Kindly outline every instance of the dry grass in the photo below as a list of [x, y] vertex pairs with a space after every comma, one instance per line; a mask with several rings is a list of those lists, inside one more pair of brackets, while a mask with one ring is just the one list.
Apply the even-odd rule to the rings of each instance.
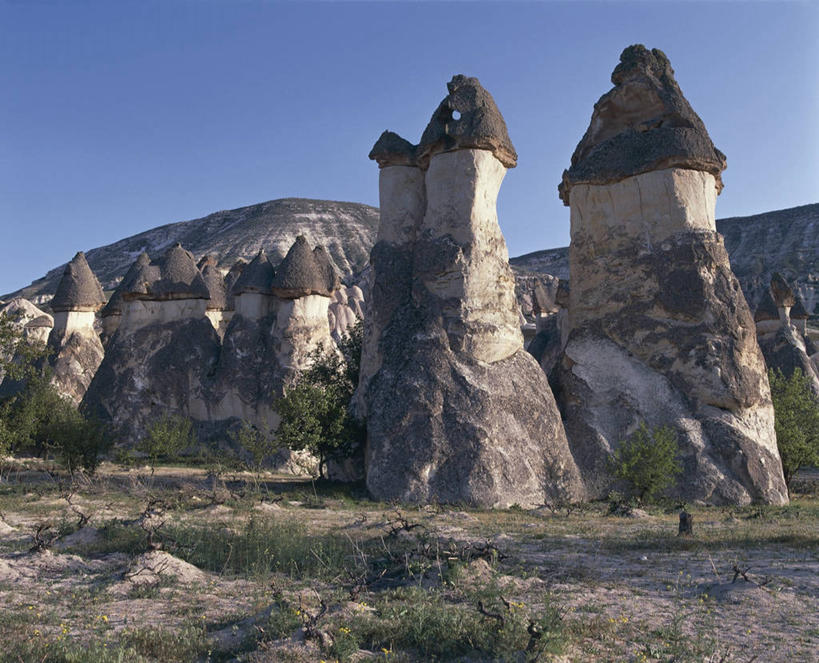
[[[808, 494], [784, 508], [693, 508], [695, 538], [676, 538], [677, 514], [657, 508], [635, 519], [608, 516], [606, 505], [594, 504], [568, 511], [482, 511], [452, 508], [396, 508], [367, 500], [359, 489], [268, 477], [259, 490], [242, 474], [211, 477], [198, 468], [160, 468], [152, 480], [145, 471], [103, 467], [100, 477], [73, 489], [35, 465], [24, 471], [10, 473], [0, 486], [0, 661], [289, 661], [348, 660], [415, 661], [441, 660], [498, 661], [810, 661], [819, 647], [819, 498]], [[45, 552], [31, 552], [35, 528], [45, 525], [51, 543]], [[749, 578], [732, 582], [735, 564]]]

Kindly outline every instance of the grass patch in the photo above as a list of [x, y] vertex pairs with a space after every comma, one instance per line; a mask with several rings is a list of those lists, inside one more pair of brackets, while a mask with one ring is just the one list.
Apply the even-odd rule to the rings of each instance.
[[324, 578], [338, 576], [349, 562], [351, 551], [349, 542], [339, 535], [310, 535], [303, 525], [292, 520], [262, 519], [251, 517], [240, 529], [234, 530], [226, 527], [204, 526], [185, 524], [168, 526], [163, 532], [173, 544], [168, 546], [169, 550], [189, 563], [206, 570], [262, 580], [273, 573], [282, 573], [294, 578]]

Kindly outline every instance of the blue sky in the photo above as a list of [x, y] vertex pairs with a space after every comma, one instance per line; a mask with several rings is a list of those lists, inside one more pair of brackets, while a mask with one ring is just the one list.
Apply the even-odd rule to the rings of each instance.
[[507, 175], [499, 200], [500, 221], [512, 255], [568, 244], [568, 211], [558, 200], [556, 185], [589, 121], [594, 102], [611, 87], [609, 77], [624, 46], [637, 42], [666, 51], [684, 92], [729, 160], [716, 216], [744, 215], [819, 201], [819, 2], [506, 2], [502, 3], [374, 2], [277, 3], [246, 0], [77, 1], [0, 1], [0, 293], [21, 287], [73, 254], [155, 226], [275, 198], [295, 196], [377, 203], [377, 167], [366, 155], [382, 130], [389, 128], [416, 142], [455, 73], [477, 76], [496, 99], [519, 155], [519, 166]]

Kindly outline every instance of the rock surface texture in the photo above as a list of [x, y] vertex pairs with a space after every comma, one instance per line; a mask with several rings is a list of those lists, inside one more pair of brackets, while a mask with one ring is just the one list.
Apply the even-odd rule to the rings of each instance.
[[367, 416], [367, 485], [374, 497], [419, 502], [461, 502], [480, 506], [535, 505], [550, 499], [579, 499], [583, 490], [545, 374], [525, 350], [506, 246], [497, 222], [496, 199], [507, 166], [515, 166], [516, 157], [503, 120], [492, 98], [475, 79], [457, 75], [449, 84], [449, 94], [436, 111], [418, 147], [385, 131], [370, 155], [380, 163], [381, 224], [371, 256], [373, 275], [362, 361], [359, 410]]
[[92, 414], [114, 425], [123, 440], [134, 442], [140, 439], [152, 421], [162, 414], [197, 418], [196, 404], [202, 399], [203, 387], [221, 355], [219, 338], [206, 313], [210, 294], [192, 254], [176, 243], [155, 264], [139, 259], [136, 268], [120, 290], [122, 319], [106, 347], [105, 356], [83, 401], [83, 407]]
[[78, 405], [84, 396], [104, 356], [104, 349], [94, 326], [96, 313], [105, 303], [105, 297], [98, 281], [89, 266], [83, 253], [79, 251], [66, 267], [52, 303], [54, 314], [54, 325], [48, 337], [49, 362], [52, 373], [52, 383], [60, 394]]
[[807, 316], [807, 312], [793, 289], [780, 274], [774, 273], [770, 286], [770, 290], [763, 299], [754, 316], [759, 344], [768, 368], [780, 371], [786, 377], [790, 377], [797, 368], [809, 379], [812, 391], [819, 397], [819, 373], [809, 350], [809, 343], [804, 334], [804, 322]]
[[788, 502], [773, 427], [773, 412], [763, 358], [756, 340], [754, 323], [714, 221], [714, 207], [726, 158], [713, 147], [703, 124], [683, 97], [666, 56], [659, 51], [633, 45], [624, 51], [611, 79], [615, 87], [597, 102], [590, 124], [559, 187], [561, 197], [571, 209], [569, 336], [557, 373], [558, 395], [572, 448], [591, 495], [603, 496], [611, 484], [606, 467], [611, 453], [644, 420], [649, 426], [672, 425], [677, 432], [684, 470], [677, 487], [682, 498], [719, 504], [782, 503]]

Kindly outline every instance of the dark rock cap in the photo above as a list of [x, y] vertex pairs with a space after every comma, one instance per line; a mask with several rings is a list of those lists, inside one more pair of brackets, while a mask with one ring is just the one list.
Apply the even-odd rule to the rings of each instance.
[[[269, 294], [274, 274], [274, 269], [263, 249], [261, 249], [256, 256], [248, 265], [244, 267], [236, 278], [230, 290], [231, 296], [234, 297], [243, 293], [258, 293]], [[235, 264], [231, 271], [232, 273], [236, 267]]]
[[[490, 93], [483, 88], [477, 78], [457, 74], [447, 85], [449, 93], [437, 108], [423, 134], [417, 150], [419, 164], [425, 169], [428, 165], [430, 157], [434, 154], [462, 149], [489, 149], [501, 163], [509, 169], [517, 165], [517, 154], [510, 140], [505, 122]], [[459, 113], [458, 119], [454, 119], [453, 113]]]
[[761, 300], [754, 314], [754, 322], [759, 322], [773, 320], [779, 320], [779, 316], [777, 307], [769, 291], [765, 290]]
[[209, 262], [204, 265], [202, 272], [202, 276], [208, 289], [210, 297], [207, 307], [208, 310], [225, 310], [227, 307], [227, 298], [224, 277], [216, 265]]
[[564, 171], [562, 181], [558, 188], [561, 199], [568, 205], [571, 186], [578, 183], [607, 184], [638, 174], [671, 167], [685, 168], [709, 172], [716, 177], [718, 192], [722, 189], [721, 173], [726, 167], [726, 156], [715, 148], [702, 121], [685, 98], [674, 77], [674, 72], [666, 55], [658, 49], [649, 50], [639, 44], [625, 48], [611, 78], [614, 88], [602, 96], [595, 105], [590, 125], [572, 156], [570, 169]]
[[293, 299], [312, 294], [329, 296], [331, 292], [327, 282], [327, 273], [316, 259], [305, 237], [300, 235], [296, 239], [277, 270], [273, 280], [272, 289], [273, 293], [279, 297], [287, 299]]
[[50, 316], [45, 314], [36, 317], [31, 320], [25, 324], [25, 329], [40, 328], [53, 328], [53, 318]]
[[774, 303], [779, 307], [792, 307], [796, 304], [796, 299], [792, 288], [785, 278], [779, 272], [773, 272], [770, 284], [770, 292], [773, 298]]
[[123, 294], [133, 290], [140, 274], [144, 268], [150, 265], [150, 259], [147, 253], [142, 252], [128, 270], [122, 280], [112, 294], [107, 303], [100, 313], [101, 317], [107, 317], [113, 315], [121, 314], [124, 300]]
[[389, 166], [418, 166], [416, 155], [417, 147], [394, 132], [388, 131], [384, 131], [375, 144], [368, 155], [371, 160], [376, 160], [380, 169]]
[[156, 264], [141, 265], [135, 277], [133, 285], [126, 291], [121, 294], [125, 300], [134, 299], [159, 300], [190, 299], [210, 299], [208, 289], [192, 254], [177, 243], [166, 252]]
[[801, 298], [797, 297], [795, 299], [795, 303], [790, 311], [790, 319], [804, 319], [806, 320], [810, 318], [810, 315], [804, 306]]
[[313, 255], [314, 259], [324, 275], [325, 284], [329, 293], [337, 290], [340, 285], [340, 278], [327, 251], [323, 246], [319, 245], [313, 249]]
[[51, 303], [52, 311], [97, 311], [107, 302], [103, 291], [96, 277], [90, 268], [83, 252], [78, 252], [66, 266], [61, 280]]

